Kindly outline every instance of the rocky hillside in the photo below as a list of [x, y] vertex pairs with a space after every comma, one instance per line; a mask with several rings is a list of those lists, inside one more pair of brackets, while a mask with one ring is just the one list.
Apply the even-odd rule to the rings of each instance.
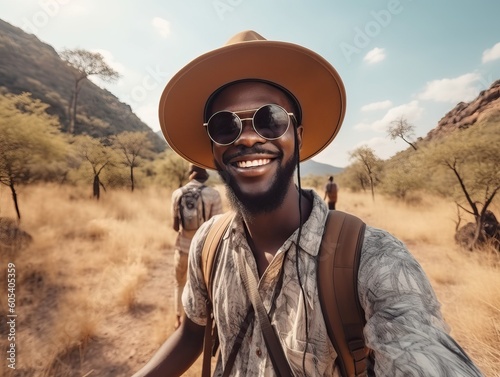
[[[25, 33], [22, 29], [15, 27], [8, 23], [0, 20], [0, 94], [9, 92], [16, 94], [28, 91], [34, 97], [50, 105], [50, 112], [58, 116], [62, 125], [68, 124], [67, 109], [74, 85], [74, 71], [61, 59], [56, 51], [49, 45], [40, 41], [35, 35]], [[152, 130], [133, 113], [129, 105], [121, 102], [116, 96], [86, 79], [81, 89], [78, 102], [78, 116], [75, 128], [75, 134], [86, 133], [94, 137], [102, 137], [119, 133], [125, 131], [144, 131], [148, 133], [156, 151], [163, 151], [166, 147], [165, 141], [157, 136]]]
[[430, 131], [427, 135], [425, 139], [432, 140], [441, 138], [458, 129], [468, 128], [484, 118], [500, 113], [500, 80], [496, 80], [489, 89], [481, 91], [477, 98], [468, 103], [462, 102], [459, 103], [439, 121], [437, 127]]

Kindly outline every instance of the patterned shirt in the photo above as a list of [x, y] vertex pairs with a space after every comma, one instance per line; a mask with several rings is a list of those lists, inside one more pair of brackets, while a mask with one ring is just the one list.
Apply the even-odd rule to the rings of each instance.
[[[317, 291], [316, 262], [328, 209], [321, 198], [313, 192], [313, 210], [303, 226], [298, 255], [303, 292], [300, 287], [296, 269], [296, 231], [280, 248], [259, 281], [256, 263], [246, 239], [241, 217], [236, 217], [224, 237], [213, 282], [213, 304], [220, 342], [220, 357], [217, 363], [215, 375], [220, 376], [240, 327], [251, 304], [238, 271], [237, 257], [242, 254], [259, 282], [259, 292], [265, 307], [275, 328], [292, 370], [296, 376], [305, 376], [302, 365], [306, 341], [306, 312], [304, 308], [304, 297], [306, 302], [309, 338], [305, 355], [305, 369], [308, 376], [340, 376], [335, 361], [337, 355], [327, 334]], [[364, 329], [367, 346], [374, 351], [375, 364], [369, 367], [371, 375], [382, 376], [482, 376], [466, 354], [450, 336], [440, 312], [440, 305], [422, 268], [402, 243], [387, 232], [367, 226], [363, 245], [358, 278], [358, 292], [360, 301], [365, 311], [367, 323]], [[202, 226], [194, 238], [190, 252], [187, 284], [183, 294], [183, 303], [187, 316], [199, 325], [206, 325], [206, 305], [207, 293], [200, 266], [202, 245], [213, 220]], [[231, 376], [274, 376], [273, 366], [267, 352], [260, 325], [256, 316], [246, 333], [232, 369]], [[281, 272], [283, 275], [281, 289], [273, 301]]]
[[[205, 211], [205, 219], [207, 220], [214, 216], [222, 213], [222, 203], [220, 195], [218, 191], [208, 186], [202, 189], [201, 194]], [[180, 226], [175, 245], [176, 249], [184, 253], [188, 253], [192, 239], [196, 231], [186, 231]], [[174, 219], [178, 214], [179, 200], [182, 195], [182, 188], [178, 188], [172, 193], [171, 208], [171, 214]], [[203, 184], [196, 180], [192, 180], [184, 186], [185, 188], [202, 186]]]

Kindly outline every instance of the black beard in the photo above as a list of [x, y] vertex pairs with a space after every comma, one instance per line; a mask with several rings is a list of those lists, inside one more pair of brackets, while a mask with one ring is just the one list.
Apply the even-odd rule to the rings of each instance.
[[269, 190], [261, 194], [250, 194], [242, 192], [236, 183], [232, 175], [222, 169], [222, 167], [214, 160], [219, 175], [226, 186], [229, 203], [233, 209], [248, 218], [252, 218], [256, 215], [270, 212], [280, 207], [283, 202], [289, 187], [292, 183], [292, 179], [297, 163], [297, 155], [294, 153], [283, 167], [280, 165]]

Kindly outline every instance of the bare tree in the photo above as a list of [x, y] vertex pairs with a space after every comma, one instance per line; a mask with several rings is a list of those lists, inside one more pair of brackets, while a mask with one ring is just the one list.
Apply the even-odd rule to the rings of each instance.
[[111, 148], [105, 146], [98, 140], [86, 135], [76, 136], [74, 144], [78, 155], [82, 162], [87, 162], [90, 166], [92, 170], [93, 180], [93, 197], [99, 200], [100, 196], [100, 188], [102, 187], [106, 191], [105, 187], [100, 178], [100, 175], [104, 169], [114, 166], [113, 154], [110, 152], [113, 152]]
[[380, 159], [376, 156], [374, 150], [367, 146], [361, 146], [356, 149], [350, 153], [350, 159], [359, 162], [368, 177], [370, 185], [372, 197], [374, 201], [374, 188], [377, 177], [378, 170], [380, 169]]
[[127, 131], [111, 137], [111, 141], [114, 148], [119, 151], [122, 158], [121, 163], [128, 168], [130, 173], [131, 190], [133, 193], [135, 186], [134, 169], [140, 165], [141, 159], [151, 154], [152, 144], [148, 137], [146, 132], [129, 132]]
[[78, 96], [84, 80], [91, 76], [96, 76], [107, 82], [112, 82], [118, 79], [121, 76], [105, 62], [103, 57], [100, 53], [87, 51], [82, 49], [65, 49], [60, 53], [60, 57], [71, 67], [75, 69], [74, 75], [75, 77], [74, 86], [71, 99], [68, 108], [68, 117], [69, 121], [68, 132], [73, 134], [75, 128], [77, 109], [77, 104]]
[[414, 136], [414, 132], [415, 128], [405, 117], [401, 116], [401, 117], [391, 122], [388, 128], [387, 132], [389, 137], [393, 140], [397, 138], [401, 138], [405, 142], [411, 146], [414, 150], [418, 150], [417, 149], [416, 145], [409, 140]]
[[[451, 136], [446, 140], [429, 148], [427, 152], [428, 158], [428, 166], [435, 166], [432, 172], [434, 180], [440, 183], [436, 188], [440, 193], [450, 195], [455, 199], [457, 206], [474, 217], [476, 223], [468, 226], [473, 229], [473, 237], [468, 242], [467, 248], [472, 249], [478, 246], [488, 239], [498, 237], [494, 228], [499, 226], [494, 216], [489, 209], [496, 195], [500, 190], [500, 153], [500, 138], [498, 134], [498, 123], [483, 125], [479, 124], [466, 130], [462, 130]], [[439, 168], [444, 168], [446, 175], [440, 174]]]

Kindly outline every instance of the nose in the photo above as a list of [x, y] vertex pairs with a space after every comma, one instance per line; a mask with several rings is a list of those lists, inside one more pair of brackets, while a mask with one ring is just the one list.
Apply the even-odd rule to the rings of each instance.
[[236, 145], [243, 145], [248, 147], [252, 146], [257, 143], [265, 143], [266, 139], [259, 135], [255, 130], [252, 123], [252, 119], [242, 119], [242, 130], [240, 135], [238, 139], [233, 143]]

